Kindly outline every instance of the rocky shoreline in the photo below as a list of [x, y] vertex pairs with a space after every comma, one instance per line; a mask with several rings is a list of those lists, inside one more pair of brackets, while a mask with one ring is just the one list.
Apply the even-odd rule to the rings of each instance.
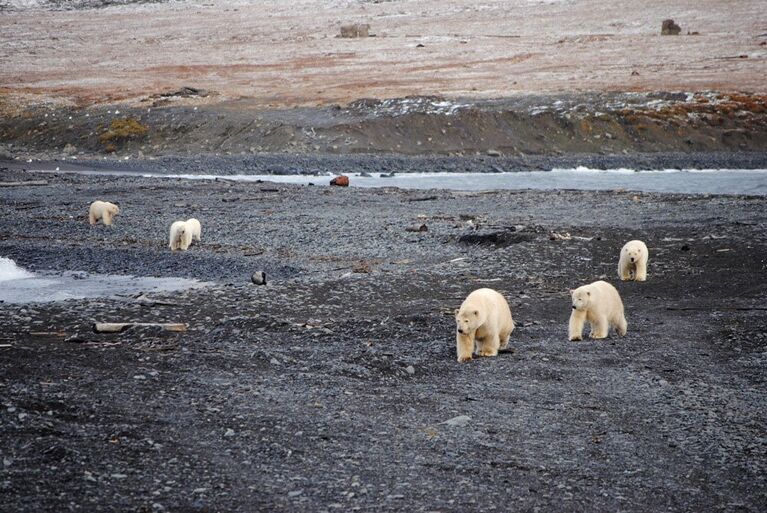
[[[0, 188], [0, 253], [27, 269], [184, 277], [216, 282], [211, 287], [141, 298], [91, 299], [24, 305], [0, 305], [0, 490], [5, 508], [16, 511], [106, 510], [155, 511], [456, 511], [516, 508], [521, 510], [760, 511], [767, 505], [764, 421], [767, 409], [763, 368], [767, 348], [765, 198], [572, 191], [504, 191], [486, 192], [371, 190], [205, 180], [179, 180], [47, 174], [47, 186]], [[513, 352], [460, 365], [455, 360], [452, 311], [471, 289], [492, 286], [507, 297], [519, 326], [510, 339]], [[627, 337], [567, 342], [568, 288], [600, 278], [616, 283], [626, 305], [629, 328]], [[651, 252], [648, 282], [616, 282], [617, 251], [632, 237], [646, 241]], [[203, 222], [202, 243], [183, 253], [170, 253], [165, 238], [170, 221], [195, 216]], [[166, 333], [146, 328], [110, 335], [91, 332], [95, 321], [186, 322], [186, 333]], [[120, 202], [122, 211], [111, 228], [86, 224], [87, 204], [96, 197]], [[7, 168], [3, 179], [25, 181], [41, 175]], [[252, 285], [250, 274], [265, 270], [269, 285]], [[415, 223], [426, 225], [426, 232], [406, 231]]]

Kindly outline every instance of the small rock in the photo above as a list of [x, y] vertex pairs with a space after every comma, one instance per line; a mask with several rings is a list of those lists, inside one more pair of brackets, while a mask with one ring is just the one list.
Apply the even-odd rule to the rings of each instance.
[[685, 244], [680, 247], [681, 251], [690, 251], [690, 246], [686, 244]]
[[252, 274], [251, 279], [252, 283], [256, 284], [257, 285], [266, 285], [267, 282], [265, 272], [261, 271], [257, 271]]
[[408, 374], [413, 375], [415, 374], [415, 369], [412, 365], [406, 367], [405, 370]]
[[493, 149], [488, 149], [486, 152], [487, 155], [493, 157], [499, 157], [502, 155], [500, 151]]
[[126, 474], [116, 473], [112, 473], [110, 477], [114, 479], [123, 480], [121, 479], [126, 479], [128, 476]]
[[366, 24], [357, 23], [355, 24], [342, 25], [340, 28], [340, 38], [360, 38], [369, 37], [369, 33], [370, 25]]
[[302, 494], [303, 490], [294, 490], [287, 493], [288, 497], [296, 497]]
[[461, 415], [450, 419], [442, 423], [451, 426], [459, 427], [463, 427], [469, 424], [471, 420], [471, 417], [465, 415]]
[[271, 358], [270, 360], [270, 364], [274, 365], [278, 365], [281, 363], [275, 358]]
[[330, 180], [330, 185], [335, 186], [340, 186], [345, 187], [349, 186], [349, 180], [348, 176], [344, 175], [340, 175]]
[[405, 228], [407, 232], [424, 232], [428, 231], [428, 226], [425, 224], [421, 224], [419, 225], [413, 225], [409, 227]]
[[359, 177], [363, 177], [368, 178], [373, 176], [370, 173], [366, 172], [362, 172], [358, 174]]
[[229, 428], [228, 427], [224, 435], [226, 437], [231, 437], [235, 436], [235, 432], [233, 429]]
[[662, 26], [661, 35], [679, 35], [681, 31], [681, 27], [675, 23], [673, 19], [667, 19], [662, 22]]

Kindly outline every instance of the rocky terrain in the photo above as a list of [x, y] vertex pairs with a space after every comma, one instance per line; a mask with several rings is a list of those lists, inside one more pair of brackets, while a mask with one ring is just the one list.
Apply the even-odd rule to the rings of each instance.
[[[369, 190], [253, 183], [38, 174], [6, 169], [3, 180], [48, 179], [48, 186], [0, 188], [0, 253], [28, 269], [187, 277], [216, 282], [210, 287], [174, 294], [0, 306], [0, 488], [3, 511], [505, 511], [763, 511], [767, 505], [765, 358], [767, 354], [765, 197], [651, 195], [631, 192], [517, 191], [481, 192]], [[497, 288], [508, 298], [518, 324], [511, 341], [512, 352], [463, 364], [455, 362], [453, 311], [469, 291], [482, 286]], [[600, 278], [615, 282], [627, 307], [629, 335], [600, 341], [567, 342], [568, 288]], [[617, 252], [631, 238], [643, 238], [650, 248], [649, 282], [616, 283]], [[168, 252], [164, 235], [171, 220], [193, 216], [203, 221], [202, 243], [179, 255]], [[93, 321], [185, 321], [188, 331], [170, 334], [143, 328], [112, 335], [92, 333]], [[122, 211], [112, 228], [87, 226], [87, 203], [96, 197], [119, 201]], [[256, 287], [248, 279], [257, 269], [267, 272], [268, 285]], [[424, 223], [427, 231], [406, 231]]]

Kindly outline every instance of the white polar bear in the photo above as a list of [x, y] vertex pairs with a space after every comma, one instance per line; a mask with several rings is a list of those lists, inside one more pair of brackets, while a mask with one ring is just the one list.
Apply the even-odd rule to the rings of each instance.
[[119, 209], [118, 205], [109, 202], [99, 201], [94, 201], [89, 208], [89, 221], [90, 225], [96, 225], [100, 219], [104, 225], [111, 225], [114, 216], [115, 216], [119, 213]]
[[497, 291], [487, 288], [482, 288], [474, 291], [465, 299], [460, 308], [455, 310], [455, 318], [457, 326], [456, 342], [458, 362], [471, 360], [477, 343], [477, 351], [480, 356], [496, 356], [499, 350], [507, 347], [510, 336], [514, 328], [514, 324], [509, 306], [505, 298]]
[[615, 287], [608, 283], [600, 280], [570, 291], [572, 298], [572, 310], [569, 322], [569, 340], [574, 341], [581, 340], [585, 321], [589, 322], [591, 327], [590, 337], [594, 339], [607, 338], [610, 326], [614, 326], [619, 336], [624, 336], [627, 331], [627, 322], [624, 315], [624, 307], [619, 294]]
[[620, 255], [618, 269], [618, 275], [622, 281], [632, 280], [639, 281], [645, 281], [647, 276], [647, 265], [649, 254], [647, 247], [644, 242], [637, 240], [633, 240], [626, 243], [621, 250]]
[[170, 226], [169, 243], [169, 247], [172, 251], [179, 250], [184, 251], [188, 249], [192, 242], [192, 232], [184, 221], [176, 221]]
[[201, 225], [200, 221], [195, 218], [191, 218], [186, 221], [187, 229], [191, 230], [193, 240], [197, 241], [201, 241]]

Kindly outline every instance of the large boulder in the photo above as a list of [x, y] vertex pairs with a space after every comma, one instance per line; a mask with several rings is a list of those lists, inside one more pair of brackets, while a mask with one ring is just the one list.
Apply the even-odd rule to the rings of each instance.
[[673, 19], [667, 19], [662, 22], [662, 26], [661, 35], [679, 35], [681, 31], [681, 27], [675, 23]]

